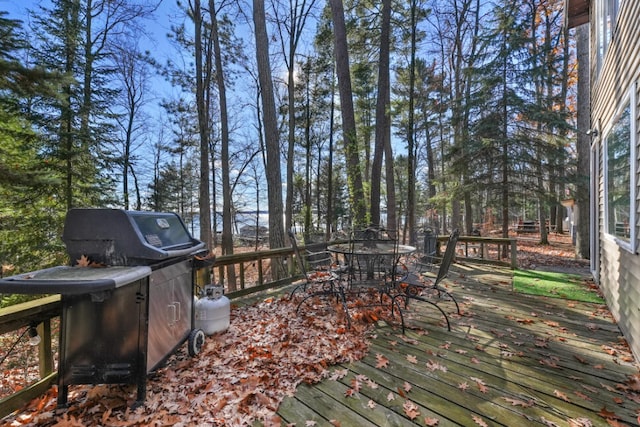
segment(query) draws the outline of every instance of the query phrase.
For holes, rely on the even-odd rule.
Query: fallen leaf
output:
[[[619,418],[614,412],[607,410],[606,406],[605,408],[604,406],[597,414],[606,419],[617,419]]]
[[[590,397],[583,393],[579,391],[575,391],[574,393],[579,397],[584,400],[587,401],[592,401],[592,399]]]
[[[403,405],[404,412],[412,421],[420,415],[419,410],[419,408],[412,402],[407,400]]]
[[[348,397],[355,397],[356,395],[356,393],[354,389],[350,388],[345,391],[345,396]]]
[[[574,355],[575,359],[579,361],[581,363],[587,365],[589,364],[587,360],[583,357],[578,355]]]
[[[541,421],[545,426],[550,427],[560,427],[555,422],[548,420],[543,416],[541,417]]]
[[[478,388],[482,393],[486,393],[488,392],[488,388],[487,388],[485,383],[482,379],[475,377],[471,377],[472,380],[477,384]]]
[[[569,421],[569,426],[572,427],[592,427],[593,423],[587,418],[582,417],[584,418],[571,419],[567,420]]]
[[[379,353],[377,354],[376,355],[376,360],[377,362],[375,367],[379,369],[388,367],[389,361],[390,360],[383,355]]]
[[[90,262],[86,255],[83,255],[80,257],[81,258],[76,260],[76,267],[88,267],[90,264]]]
[[[472,417],[474,422],[478,425],[482,427],[488,427],[487,423],[480,417],[476,415],[473,415]]]
[[[534,405],[534,401],[533,400],[525,401],[508,397],[503,397],[504,400],[508,402],[513,406],[520,406],[525,408],[530,407]]]
[[[550,359],[541,359],[539,362],[540,364],[554,368],[559,368],[559,367],[556,362]]]

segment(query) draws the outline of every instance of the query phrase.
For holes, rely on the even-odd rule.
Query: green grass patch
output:
[[[521,293],[573,300],[577,301],[604,304],[605,302],[599,295],[597,291],[597,287],[590,281],[580,276],[572,274],[529,270],[514,270],[513,284],[514,290]]]

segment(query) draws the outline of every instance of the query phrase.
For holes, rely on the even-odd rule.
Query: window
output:
[[[604,144],[606,159],[605,167],[606,171],[606,212],[607,232],[626,247],[635,252],[635,196],[636,192],[635,171],[635,162],[630,161],[635,157],[635,124],[632,120],[635,103],[635,86],[630,98],[616,117],[605,137]]]
[[[595,5],[596,19],[597,59],[597,72],[600,70],[615,28],[619,6],[622,0],[596,0]]]

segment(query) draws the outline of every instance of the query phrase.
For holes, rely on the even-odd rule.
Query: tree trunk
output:
[[[293,225],[293,211],[294,189],[294,168],[295,128],[296,124],[295,115],[295,92],[294,69],[295,51],[293,35],[290,35],[288,66],[287,92],[288,98],[288,136],[287,151],[286,174],[287,187],[286,188],[285,215],[285,230],[290,230]]]
[[[253,16],[255,27],[256,53],[263,110],[263,117],[264,135],[266,150],[266,174],[269,211],[269,243],[271,249],[285,247],[285,237],[283,219],[282,186],[280,148],[278,136],[277,119],[269,55],[269,42],[266,27],[264,0],[253,0]],[[280,260],[272,259],[272,271],[275,281],[287,274]]]
[[[416,182],[415,176],[416,170],[415,135],[415,100],[414,102],[416,79],[416,61],[417,39],[417,20],[418,6],[415,1],[411,1],[410,10],[411,17],[410,22],[411,39],[410,45],[409,84],[409,108],[408,112],[407,153],[407,187],[406,227],[409,237],[409,244],[415,246],[416,242],[415,222],[416,210],[415,204],[416,196],[415,192]]]
[[[327,213],[326,224],[325,239],[327,242],[331,240],[333,221],[333,163],[334,128],[335,104],[335,88],[334,75],[332,71],[331,91],[329,135],[329,147],[327,171],[328,176],[327,193]]]
[[[344,142],[346,155],[347,175],[352,214],[352,225],[357,226],[366,226],[366,210],[358,150],[358,146],[354,108],[353,104],[346,29],[344,17],[344,10],[342,0],[329,0],[332,12],[334,27],[336,66],[340,96]]]
[[[382,21],[380,39],[380,50],[378,66],[378,89],[376,107],[375,145],[371,173],[371,183],[370,220],[373,225],[381,225],[380,203],[381,199],[382,163],[387,137],[389,118],[389,107],[388,103],[389,95],[389,65],[390,15],[391,15],[390,6],[391,0],[382,0]],[[395,224],[388,221],[387,228],[395,230]],[[394,175],[392,172],[391,176],[387,175],[386,180],[393,179]],[[387,205],[387,214],[389,215],[390,207]]]
[[[222,221],[223,221],[221,246],[222,254],[226,255],[233,254],[232,211],[232,192],[230,182],[229,147],[229,136],[228,115],[225,78],[223,70],[223,65],[217,19],[217,13],[214,0],[209,0],[209,9],[211,25],[211,35],[214,54],[216,79],[218,90],[220,109],[221,151],[221,161],[223,205]],[[227,274],[230,291],[235,290],[235,267],[230,265],[227,269]]]
[[[200,212],[199,216],[200,230],[200,239],[209,247],[211,247],[211,232],[209,198],[209,139],[208,112],[206,106],[204,93],[205,89],[204,81],[204,69],[202,61],[203,50],[202,29],[202,16],[200,0],[194,0],[193,15],[195,35],[194,46],[195,51],[196,83],[196,102],[200,143],[200,171],[199,204]]]

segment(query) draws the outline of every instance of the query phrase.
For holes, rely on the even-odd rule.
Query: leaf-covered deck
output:
[[[380,323],[368,355],[360,361],[335,367],[331,377],[315,385],[300,385],[293,397],[286,398],[279,407],[278,414],[284,422],[302,426],[406,426],[410,425],[465,426],[577,426],[638,425],[640,421],[640,384],[637,367],[606,307],[560,299],[528,296],[511,292],[511,271],[487,266],[478,267],[456,264],[447,283],[461,305],[464,316],[451,315],[452,332],[447,331],[437,310],[427,304],[416,301],[412,302],[411,327],[404,336],[396,324]],[[452,303],[442,302],[442,306],[451,314],[455,311]]]

